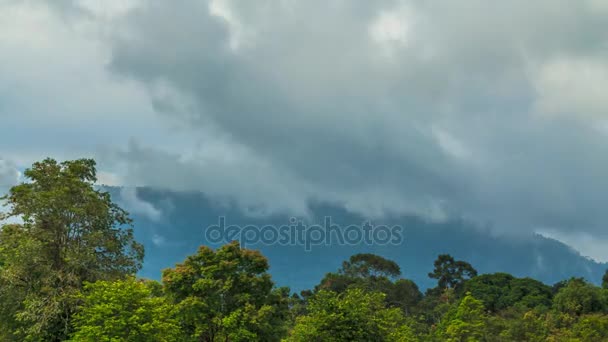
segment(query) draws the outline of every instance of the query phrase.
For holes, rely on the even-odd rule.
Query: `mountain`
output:
[[[599,283],[608,265],[588,258],[561,242],[538,235],[532,235],[524,237],[498,236],[467,222],[455,221],[440,223],[429,222],[417,217],[404,216],[371,222],[377,226],[383,223],[390,228],[396,225],[402,227],[400,243],[383,245],[362,243],[354,245],[347,244],[315,245],[308,250],[302,245],[289,245],[258,243],[249,244],[245,247],[261,250],[269,260],[273,277],[278,286],[288,286],[295,291],[311,288],[318,283],[325,273],[337,270],[350,255],[364,252],[375,253],[396,261],[401,267],[403,276],[413,280],[423,289],[434,286],[434,281],[427,276],[437,255],[447,253],[458,259],[468,261],[481,273],[507,272],[519,277],[529,276],[550,284],[575,276]],[[243,227],[250,225],[261,227],[267,225],[281,226],[291,224],[290,217],[286,215],[256,216],[246,215],[229,201],[217,202],[199,192],[174,192],[143,188],[129,190],[106,186],[115,201],[131,212],[134,219],[136,238],[146,246],[146,256],[140,276],[159,280],[162,269],[173,266],[195,251],[199,245],[219,246],[224,242],[210,241],[204,234],[210,226],[219,226],[220,217],[225,217],[225,225],[236,225]],[[362,226],[365,218],[333,205],[319,204],[312,205],[312,216],[304,220],[307,224],[324,223],[326,217],[330,217],[332,223],[345,227],[349,225]]]

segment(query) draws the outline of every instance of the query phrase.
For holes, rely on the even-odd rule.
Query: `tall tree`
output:
[[[358,288],[373,292],[381,292],[385,294],[387,304],[392,307],[400,307],[407,314],[411,313],[414,306],[422,299],[422,295],[417,286],[413,281],[405,279],[395,279],[402,273],[397,263],[393,261],[374,254],[357,254],[350,257],[349,260],[343,262],[340,270],[336,273],[327,273],[320,283],[315,287],[315,291],[325,290],[329,290],[341,293],[350,288]]]
[[[345,291],[348,287],[355,286],[364,288],[368,290],[377,291],[387,293],[388,287],[392,286],[391,280],[397,277],[401,274],[400,267],[393,261],[374,254],[357,254],[350,257],[349,260],[343,262],[341,267],[337,273],[327,273],[315,290],[319,290],[324,289],[339,292]]]
[[[163,270],[163,282],[168,294],[176,304],[184,330],[190,337],[192,341],[248,341],[252,340],[279,341],[286,330],[284,322],[289,318],[288,309],[289,300],[287,289],[273,289],[274,285],[269,274],[267,259],[257,251],[243,249],[236,241],[215,250],[202,245],[195,255],[189,256],[185,261],[174,268]]]
[[[400,267],[393,261],[374,254],[365,253],[363,254],[356,254],[350,257],[348,261],[344,261],[341,272],[342,273],[349,276],[363,278],[375,278],[379,277],[394,278],[398,277],[401,273]]]
[[[477,272],[469,263],[462,261],[457,261],[450,255],[444,254],[438,256],[434,263],[434,271],[428,274],[429,277],[438,280],[438,286],[440,289],[451,288],[456,288],[463,284],[465,280],[477,276]]]
[[[398,307],[402,309],[406,315],[412,314],[414,309],[418,304],[422,300],[423,296],[415,282],[408,279],[398,279],[392,286],[387,294],[387,302],[390,307]]]
[[[70,332],[70,320],[75,310],[77,294],[84,282],[117,279],[136,272],[141,266],[143,258],[143,246],[135,242],[129,214],[112,202],[109,193],[95,189],[96,175],[96,163],[89,158],[59,163],[51,158],[37,163],[23,173],[27,181],[10,189],[10,193],[2,198],[9,209],[2,218],[19,217],[23,224],[5,226],[0,233],[0,287],[0,300],[12,302],[13,306],[3,312],[3,320],[13,327],[20,339],[40,341],[64,340]]]

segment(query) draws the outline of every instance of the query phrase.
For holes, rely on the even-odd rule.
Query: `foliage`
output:
[[[435,333],[441,340],[449,342],[464,341],[481,341],[486,334],[486,316],[484,307],[482,302],[476,299],[468,292],[458,306],[446,314],[446,317]]]
[[[604,341],[608,340],[608,316],[599,314],[592,314],[581,318],[576,324],[574,324],[569,334],[571,339],[583,342],[587,342]]]
[[[376,278],[380,277],[393,278],[398,277],[401,273],[400,267],[395,262],[373,254],[357,254],[350,257],[348,261],[343,262],[341,273],[356,278]]]
[[[568,282],[566,286],[559,290],[554,299],[553,304],[558,311],[572,315],[578,316],[584,314],[601,311],[603,309],[604,305],[601,300],[601,296],[600,289],[580,279],[573,279]]]
[[[388,305],[394,307],[398,307],[402,309],[406,315],[412,314],[416,312],[416,307],[423,298],[423,296],[418,287],[412,280],[406,279],[400,279],[392,284],[391,288],[389,288],[386,299]]]
[[[487,310],[494,312],[498,312],[513,306],[520,306],[524,308],[534,308],[538,306],[551,307],[552,292],[550,287],[538,281],[528,278],[516,278],[511,275],[503,273],[496,273],[494,274],[486,274],[475,277],[469,280],[465,283],[465,290],[469,292],[476,298],[482,300]]]
[[[380,292],[385,294],[386,304],[391,307],[399,307],[407,314],[413,313],[417,304],[422,298],[422,294],[417,286],[413,281],[406,279],[396,279],[401,273],[399,266],[394,262],[379,256],[371,254],[356,254],[349,258],[349,260],[343,262],[342,267],[337,273],[327,273],[320,283],[315,287],[315,291],[328,290],[340,293],[344,292],[348,289],[357,288],[372,292]]]
[[[361,289],[350,289],[341,294],[331,291],[321,290],[309,302],[308,306],[309,313],[298,320],[287,341],[417,341],[412,331],[405,323],[405,318],[399,309],[386,308],[384,304],[384,294],[373,292],[366,292]]]
[[[51,159],[36,163],[24,173],[27,181],[10,189],[9,194],[2,198],[9,209],[2,218],[17,217],[23,220],[22,224],[4,226],[0,234],[0,301],[7,303],[0,311],[3,326],[10,327],[14,339],[38,341],[66,339],[70,332],[70,321],[77,304],[77,296],[84,282],[117,279],[136,272],[140,268],[143,257],[143,247],[134,240],[128,214],[112,202],[109,194],[95,189],[96,175],[95,161],[84,159],[59,163]]]
[[[174,315],[174,309],[165,297],[154,295],[156,285],[152,282],[147,282],[130,278],[125,280],[113,281],[101,281],[85,284],[82,304],[74,319],[75,332],[71,340],[85,342],[108,341],[149,342],[175,341],[180,339],[180,329]]]
[[[179,264],[173,269],[168,269],[163,272],[163,283],[169,296],[176,305],[179,319],[186,334],[193,340],[215,341],[220,340],[240,341],[259,340],[271,341],[280,339],[285,328],[284,323],[288,316],[288,291],[284,289],[273,290],[273,283],[268,272],[268,262],[259,252],[241,248],[237,241],[222,247],[215,251],[207,247],[201,247],[196,254],[188,257],[183,263]]]
[[[437,279],[439,289],[451,288],[457,288],[466,280],[471,278],[477,276],[477,271],[468,263],[464,261],[458,261],[448,254],[444,254],[438,256],[434,263],[434,271],[428,274],[429,278]]]

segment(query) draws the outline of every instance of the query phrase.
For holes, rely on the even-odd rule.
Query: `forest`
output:
[[[404,278],[398,264],[379,255],[358,253],[343,262],[341,268],[325,275],[314,288],[296,293],[273,282],[269,272],[269,262],[259,251],[242,248],[236,241],[215,249],[203,245],[180,263],[162,271],[161,281],[137,278],[144,256],[144,247],[134,238],[133,223],[126,211],[113,202],[110,194],[96,187],[96,164],[94,160],[84,159],[61,162],[48,159],[35,163],[23,173],[25,181],[11,189],[2,199],[0,242],[0,341],[340,341],[608,341],[608,271],[599,287],[591,283],[600,279],[571,278],[549,285],[530,278],[519,278],[506,273],[478,274],[473,265],[446,254],[437,257],[428,275],[437,285],[422,292],[415,282]]]

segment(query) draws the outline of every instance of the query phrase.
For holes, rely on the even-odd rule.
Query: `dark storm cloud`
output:
[[[255,215],[282,209],[305,214],[309,200],[335,201],[366,215],[415,214],[438,220],[454,216],[492,224],[501,231],[527,232],[540,229],[562,232],[583,231],[598,237],[607,235],[601,226],[608,218],[603,207],[608,191],[607,123],[608,99],[602,90],[608,88],[608,5],[601,0],[480,1],[322,1],[318,0],[202,1],[130,1],[128,6],[111,0],[106,7],[83,1],[62,1],[52,9],[72,26],[95,28],[76,45],[63,44],[54,61],[63,61],[91,42],[85,38],[94,37],[99,41],[86,49],[96,75],[104,63],[123,88],[104,83],[103,91],[82,91],[78,76],[64,87],[45,87],[80,94],[69,99],[76,104],[65,108],[47,104],[64,99],[60,94],[36,102],[38,106],[70,113],[56,124],[84,117],[84,109],[92,107],[85,122],[110,115],[131,120],[90,143],[124,141],[132,128],[143,132],[129,146],[98,156],[102,165],[111,166],[124,182],[183,190],[195,189],[233,200]],[[158,116],[147,115],[143,97],[131,95],[132,80],[145,89]],[[89,65],[74,69],[48,68],[60,74],[81,75]],[[70,31],[63,28],[45,31],[67,43]],[[98,57],[97,48],[107,52],[107,58]],[[53,73],[48,71],[47,83],[53,85]],[[19,90],[20,97],[31,98],[30,93]],[[14,36],[28,37],[21,28]],[[105,81],[105,74],[91,79]],[[105,119],[106,128],[115,121]],[[12,76],[22,81],[22,73]]]
[[[246,184],[250,173],[256,174],[254,190],[275,189],[257,197],[235,189],[231,194],[273,206],[283,206],[286,195],[299,208],[310,198],[342,202],[351,209],[376,214],[391,212],[413,213],[438,218],[455,215],[514,229],[528,230],[543,227],[597,230],[606,218],[601,207],[608,185],[602,176],[608,168],[605,133],[595,128],[604,119],[591,113],[561,112],[550,104],[566,100],[577,111],[577,101],[554,90],[572,83],[564,80],[580,62],[604,70],[608,65],[601,62],[608,37],[600,28],[608,24],[606,6],[596,1],[483,2],[399,1],[356,2],[340,1],[304,1],[218,2],[193,1],[176,3],[150,2],[127,16],[114,42],[111,70],[141,81],[153,91],[162,84],[196,103],[187,113],[165,112],[198,127],[227,137],[226,154],[235,146],[243,150],[241,170],[215,173],[213,162],[197,166],[172,158],[179,168],[191,169],[192,177],[178,177],[205,190],[206,184]],[[159,185],[173,173],[148,175],[144,168],[135,174]]]

